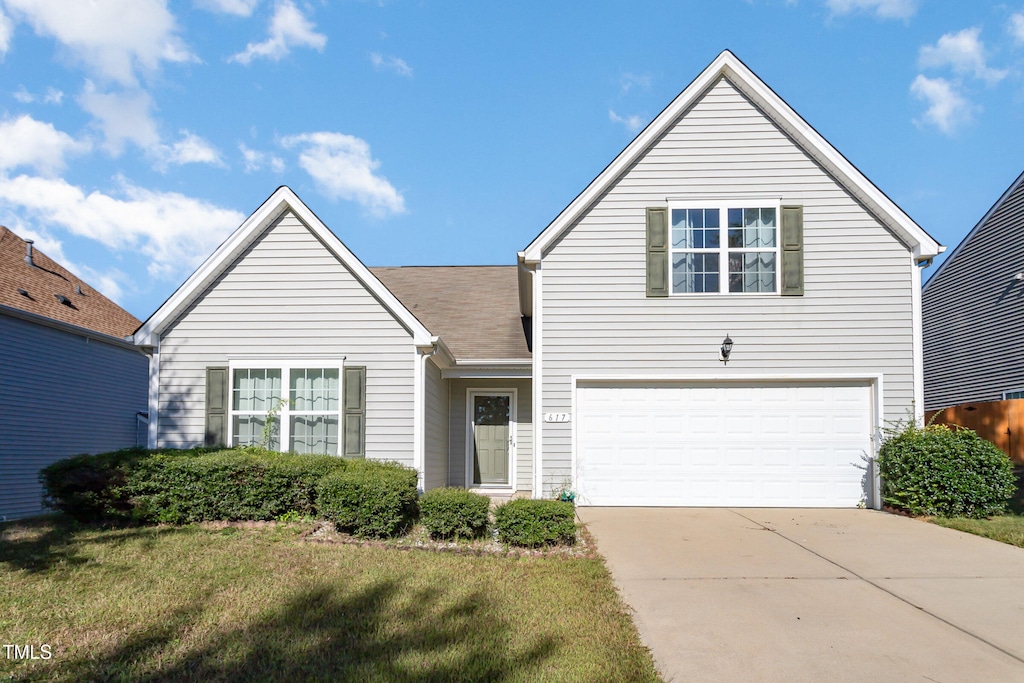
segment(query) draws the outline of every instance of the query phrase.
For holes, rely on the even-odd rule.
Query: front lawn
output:
[[[0,525],[0,642],[34,647],[35,656],[51,651],[51,659],[22,660],[10,648],[0,653],[0,680],[229,681],[533,681],[656,681],[658,675],[601,561],[589,559],[477,557],[434,552],[312,543],[300,537],[303,527],[280,525],[257,528],[159,527],[108,529],[76,526],[62,516]]]
[[[1024,548],[1024,515],[1011,514],[984,519],[954,518],[930,518],[933,523],[946,527],[989,538],[1009,544]]]

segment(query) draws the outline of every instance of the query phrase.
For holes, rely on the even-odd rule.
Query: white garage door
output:
[[[581,386],[577,388],[576,487],[582,505],[855,507],[870,489],[866,476],[866,456],[871,453],[872,388],[866,384],[806,383],[785,385],[764,383],[744,385],[710,385],[706,384]]]

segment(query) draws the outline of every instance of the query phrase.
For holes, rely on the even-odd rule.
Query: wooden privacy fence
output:
[[[924,413],[926,424],[934,419],[933,424],[942,424],[957,425],[974,430],[978,435],[992,442],[1007,454],[1016,465],[1024,465],[1024,399],[1010,399],[998,401],[967,403]]]

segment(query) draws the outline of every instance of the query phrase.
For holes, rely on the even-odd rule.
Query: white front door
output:
[[[582,505],[837,507],[856,507],[871,489],[866,463],[872,451],[872,387],[865,383],[809,382],[788,384],[765,382],[719,385],[704,383],[654,384],[609,384],[601,386],[581,386],[577,389],[576,488]]]

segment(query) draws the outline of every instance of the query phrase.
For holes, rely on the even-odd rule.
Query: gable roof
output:
[[[0,305],[122,339],[132,334],[140,323],[136,318],[39,250],[32,247],[32,266],[26,260],[27,242],[8,228],[0,226]]]
[[[518,305],[518,266],[426,266],[422,267],[374,267],[370,269],[427,328],[440,337],[457,360],[527,359],[531,358]]]
[[[927,290],[932,283],[937,281],[946,268],[947,264],[953,262],[962,250],[1002,207],[1018,189],[1024,192],[1024,173],[1022,173],[1009,187],[970,231],[937,268],[933,274],[923,286],[923,291]]]
[[[843,186],[910,247],[918,261],[924,261],[941,253],[942,247],[802,118],[730,51],[725,50],[638,135],[530,244],[522,253],[526,262],[539,262],[544,252],[566,230],[636,161],[689,109],[701,99],[709,88],[720,78],[726,79],[757,106],[808,154],[832,174]]]
[[[400,323],[412,334],[416,346],[429,346],[432,342],[432,335],[423,325],[355,256],[287,186],[281,186],[229,236],[138,330],[135,335],[135,343],[146,346],[153,345],[157,336],[176,320],[271,224],[287,211],[294,213],[325,246]]]

